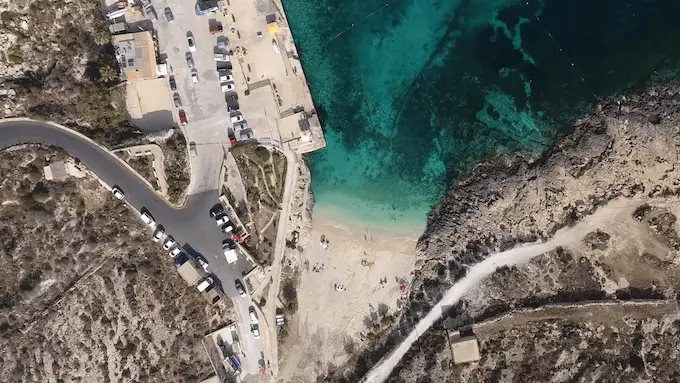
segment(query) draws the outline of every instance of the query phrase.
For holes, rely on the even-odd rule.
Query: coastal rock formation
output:
[[[678,166],[680,111],[680,86],[671,86],[613,99],[601,104],[594,114],[576,123],[573,133],[559,141],[552,150],[538,157],[520,155],[488,161],[476,167],[467,178],[458,183],[433,211],[418,246],[418,259],[408,308],[400,321],[403,334],[435,304],[449,287],[466,274],[466,269],[493,253],[524,243],[551,238],[558,230],[575,224],[598,210],[608,209],[604,219],[597,221],[588,234],[550,252],[534,258],[528,265],[501,268],[446,313],[459,325],[473,325],[479,338],[482,361],[471,365],[453,367],[448,346],[439,325],[416,343],[389,380],[394,382],[415,381],[545,381],[553,378],[557,381],[610,379],[631,382],[664,377],[660,381],[678,380],[677,357],[666,345],[678,343],[680,312],[675,301],[680,291],[680,256],[676,218],[680,211],[680,170]],[[580,304],[585,301],[613,303],[607,311],[571,309],[535,320],[530,326],[520,325],[524,310],[554,304]],[[642,303],[652,300],[667,305],[665,310],[651,310]],[[488,332],[489,324],[504,316],[510,319]],[[642,305],[633,309],[620,308],[623,303]],[[607,316],[619,309],[617,321]]]

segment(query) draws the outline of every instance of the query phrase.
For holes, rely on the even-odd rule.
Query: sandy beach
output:
[[[392,314],[401,308],[401,300],[405,295],[402,285],[408,289],[415,260],[414,252],[418,234],[406,235],[389,235],[387,230],[368,229],[366,225],[315,213],[312,218],[311,230],[305,230],[299,243],[304,250],[296,261],[301,271],[298,292],[299,305],[296,323],[291,323],[291,341],[295,340],[299,348],[298,352],[285,356],[280,377],[285,381],[302,382],[329,364],[338,365],[347,359],[347,349],[361,347],[363,336],[372,320],[377,320],[379,314]],[[320,242],[322,234],[327,240],[329,245],[325,249]],[[339,285],[345,286],[341,292],[335,288]]]

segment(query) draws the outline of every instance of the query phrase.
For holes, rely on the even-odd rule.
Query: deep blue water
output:
[[[317,210],[334,212],[350,219],[423,227],[430,208],[454,182],[486,156],[517,151],[540,152],[550,146],[559,135],[566,133],[575,119],[591,111],[599,98],[649,84],[676,81],[680,64],[680,1],[559,0],[531,1],[497,0],[282,0],[326,134],[327,148],[309,157]]]

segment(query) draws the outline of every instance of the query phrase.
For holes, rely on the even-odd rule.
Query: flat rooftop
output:
[[[460,364],[474,362],[480,360],[480,356],[478,342],[475,336],[467,336],[461,338],[458,332],[454,332],[449,338],[452,351],[454,364]]]
[[[112,43],[115,49],[115,54],[118,61],[123,79],[127,81],[132,81],[158,77],[156,66],[156,57],[153,39],[151,32],[147,31],[133,33],[116,35],[112,36]]]
[[[173,108],[169,84],[167,78],[155,78],[138,81],[126,82],[126,106],[132,125],[144,131],[151,132],[166,129],[174,125],[174,119]]]

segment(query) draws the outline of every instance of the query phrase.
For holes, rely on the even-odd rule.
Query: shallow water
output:
[[[398,223],[422,230],[431,207],[455,181],[486,156],[522,150],[536,152],[544,151],[559,135],[564,134],[575,119],[591,111],[597,99],[651,82],[661,83],[676,80],[680,66],[680,43],[680,1],[561,0],[557,1],[471,0],[344,0],[283,0],[316,104],[326,132],[327,148],[310,156],[316,210],[340,214],[349,219],[385,223]]]

